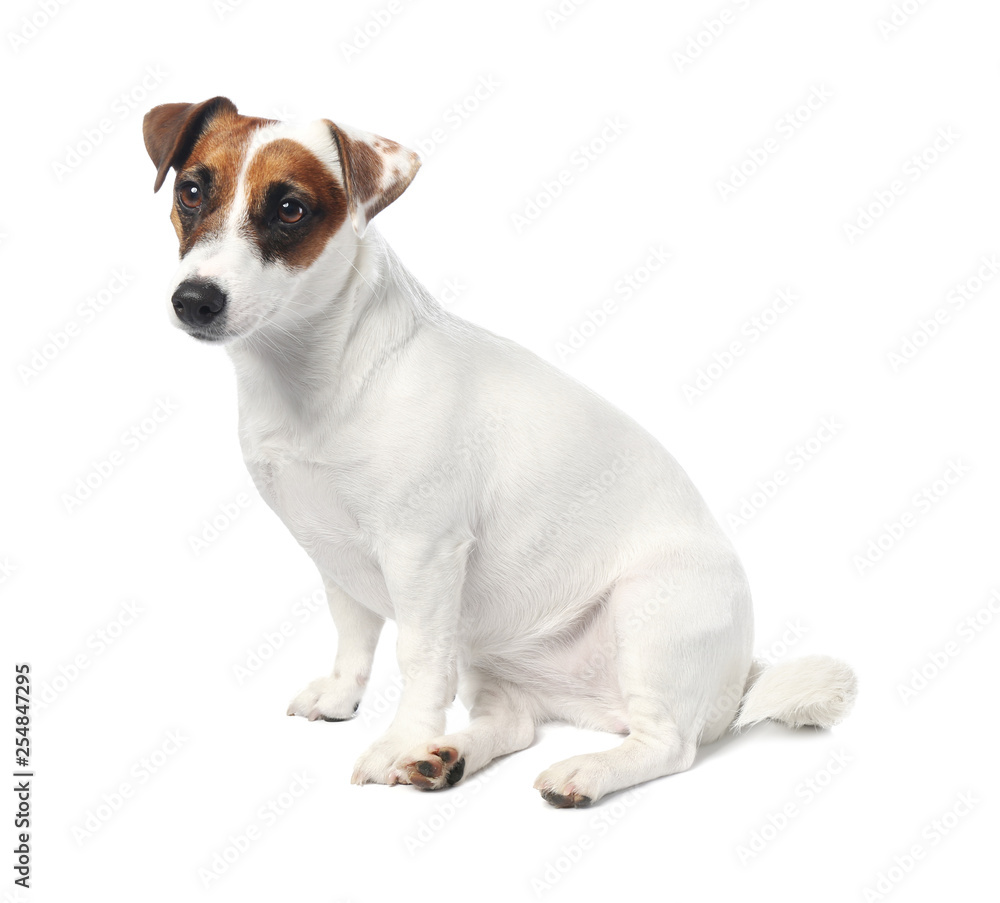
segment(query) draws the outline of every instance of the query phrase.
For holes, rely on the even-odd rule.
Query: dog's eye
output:
[[[278,206],[278,217],[283,223],[290,224],[299,223],[307,213],[305,206],[300,202],[292,198],[286,198]]]
[[[199,186],[192,182],[183,182],[178,189],[178,195],[183,206],[192,210],[199,208],[202,203],[202,192]]]

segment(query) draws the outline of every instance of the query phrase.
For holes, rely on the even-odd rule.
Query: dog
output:
[[[406,269],[369,222],[407,188],[421,164],[417,155],[394,141],[327,120],[296,125],[242,115],[228,98],[156,106],[143,119],[144,144],[156,168],[155,191],[175,169],[171,218],[180,243],[180,263],[169,292],[169,314],[177,326],[202,342],[224,345],[236,367],[241,450],[256,487],[320,570],[338,638],[332,673],[314,680],[292,700],[287,714],[328,721],[349,720],[359,708],[385,618],[396,619],[403,688],[393,723],[355,762],[353,783],[409,784],[426,791],[449,787],[500,757],[531,745],[538,725],[552,720],[623,735],[620,746],[559,761],[539,775],[533,786],[555,808],[585,807],[613,792],[691,767],[699,745],[764,719],[829,728],[847,716],[856,695],[856,677],[846,663],[813,655],[769,667],[752,659],[753,625],[748,580],[733,547],[684,471],[659,442],[621,411],[530,352],[445,311]],[[467,728],[446,734],[446,711],[458,692],[471,713]]]

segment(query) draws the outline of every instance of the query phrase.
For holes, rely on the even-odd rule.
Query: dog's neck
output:
[[[321,309],[304,314],[286,327],[270,329],[226,346],[236,368],[242,427],[267,431],[276,427],[307,432],[350,410],[377,371],[391,364],[426,319],[441,308],[401,263],[377,232],[371,229],[344,254],[345,278]],[[244,413],[253,410],[256,424],[244,423]]]

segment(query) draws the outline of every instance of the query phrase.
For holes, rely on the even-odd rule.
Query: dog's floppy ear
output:
[[[143,137],[148,154],[157,168],[154,192],[159,190],[171,166],[180,166],[188,156],[194,145],[210,121],[220,112],[238,113],[236,106],[226,97],[218,96],[197,104],[175,103],[156,106],[146,113],[143,122]]]
[[[363,235],[368,223],[380,211],[402,194],[422,164],[417,154],[394,141],[366,132],[325,120],[330,129],[339,156],[347,196],[348,210],[354,230],[359,236]]]

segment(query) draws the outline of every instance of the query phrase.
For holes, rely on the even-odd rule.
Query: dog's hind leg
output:
[[[531,744],[535,734],[535,707],[532,699],[517,687],[477,670],[463,676],[463,681],[475,682],[472,691],[474,698],[469,725],[463,730],[440,737],[411,751],[404,763],[410,783],[422,790],[435,790],[450,786],[485,767],[496,757],[520,750]]]
[[[587,806],[607,794],[655,778],[686,770],[693,763],[699,742],[717,739],[736,715],[750,662],[752,634],[749,594],[743,572],[733,553],[721,545],[666,554],[655,566],[621,581],[612,592],[609,612],[614,624],[617,647],[615,664],[622,696],[622,706],[629,733],[621,745],[610,750],[576,756],[553,765],[540,774],[534,785],[551,805],[561,808]]]

